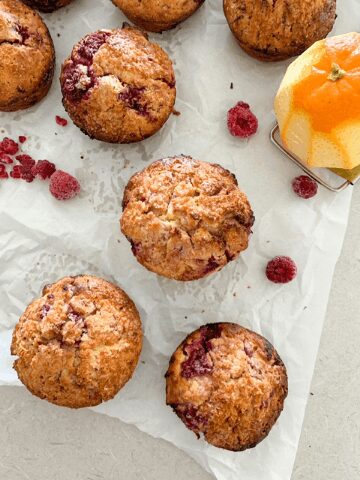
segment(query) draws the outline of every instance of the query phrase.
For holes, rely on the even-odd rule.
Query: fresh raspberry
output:
[[[56,199],[61,200],[65,200],[70,199],[76,196],[80,191],[80,185],[77,179],[69,174],[61,170],[57,170],[50,178],[50,184],[49,188],[51,193]]]
[[[0,179],[7,179],[9,176],[6,170],[6,166],[2,164],[0,164]]]
[[[10,174],[11,177],[15,179],[21,179],[21,165],[15,165],[11,171]]]
[[[305,175],[302,175],[295,178],[292,182],[292,186],[293,190],[298,196],[302,198],[307,199],[314,197],[317,193],[318,189],[318,184],[314,180],[309,177]]]
[[[13,163],[13,160],[9,155],[2,152],[0,152],[0,162],[5,164],[9,164]]]
[[[24,143],[27,141],[27,137],[25,136],[19,136],[18,141],[19,139],[19,143],[23,144]]]
[[[18,152],[19,148],[18,144],[13,140],[9,138],[5,137],[1,143],[0,141],[0,151],[7,154],[11,155],[15,155]]]
[[[255,115],[251,112],[250,107],[247,103],[241,101],[228,111],[227,122],[228,128],[232,136],[236,136],[242,138],[247,138],[251,136],[257,132],[258,126],[258,121]]]
[[[297,273],[297,267],[294,261],[290,257],[284,256],[277,256],[272,259],[267,265],[266,270],[266,275],[269,280],[275,283],[288,283],[292,281],[296,277]]]
[[[15,179],[20,179],[24,180],[29,183],[31,183],[34,179],[35,178],[31,170],[33,166],[33,164],[29,163],[24,163],[26,164],[15,165],[10,173],[10,176]]]
[[[65,118],[59,117],[61,116],[56,115],[55,119],[57,124],[63,127],[67,126],[68,122]]]
[[[32,167],[31,172],[35,177],[39,177],[44,180],[51,177],[51,176],[56,170],[55,164],[50,162],[47,160],[40,160],[35,163],[37,164]]]
[[[18,162],[22,164],[21,165],[30,167],[30,168],[34,166],[36,162],[35,161],[30,155],[24,154],[20,154],[22,155],[18,155],[15,157]]]

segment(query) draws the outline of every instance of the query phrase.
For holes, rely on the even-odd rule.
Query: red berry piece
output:
[[[247,138],[253,135],[257,132],[258,126],[258,121],[256,117],[252,112],[249,105],[246,103],[241,101],[228,111],[227,120],[227,124],[231,135],[242,138]]]
[[[9,138],[5,137],[1,143],[0,141],[0,151],[7,154],[11,155],[15,155],[18,152],[19,148],[18,144],[13,140]]]
[[[24,154],[20,154],[22,155],[18,155],[15,157],[18,162],[22,164],[21,165],[25,166],[29,166],[30,168],[34,166],[36,162],[35,161],[30,155]]]
[[[56,170],[55,164],[46,160],[40,160],[32,167],[31,172],[35,177],[38,177],[44,180],[51,177],[51,176]]]
[[[288,283],[292,281],[296,277],[297,273],[297,267],[294,261],[290,257],[284,256],[277,256],[270,261],[267,265],[266,271],[266,275],[269,280],[275,283]]]
[[[7,179],[9,176],[6,170],[6,166],[4,164],[0,164],[0,179]]]
[[[0,151],[0,162],[4,164],[9,164],[13,163],[13,159],[7,154],[4,153]]]
[[[56,116],[55,119],[56,119],[56,123],[61,126],[63,127],[67,126],[68,122],[66,119],[59,116]]]
[[[305,175],[302,175],[295,178],[292,182],[292,186],[293,190],[298,196],[302,198],[307,199],[314,197],[317,193],[318,189],[318,184],[314,180],[309,177]]]
[[[72,198],[76,196],[80,191],[80,185],[77,179],[69,174],[58,169],[55,173],[53,173],[50,179],[50,192],[56,199],[61,200],[67,200]]]
[[[15,165],[10,173],[10,176],[15,179],[21,179],[21,165]]]
[[[27,137],[25,136],[19,136],[19,143],[23,144],[24,143],[27,141]]]

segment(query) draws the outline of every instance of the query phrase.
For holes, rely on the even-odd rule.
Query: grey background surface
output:
[[[72,411],[52,406],[31,396],[24,388],[12,387],[0,387],[0,480],[7,480],[113,480],[118,479],[135,480],[186,480],[208,480],[212,478],[187,456],[166,442],[154,439],[140,432],[134,427],[123,424],[119,420],[96,414],[88,410]],[[360,230],[359,226],[360,206],[360,187],[355,188],[349,225],[343,251],[337,267],[332,289],[325,326],[298,453],[293,474],[292,480],[306,480],[314,478],[318,480],[360,480],[360,291]]]

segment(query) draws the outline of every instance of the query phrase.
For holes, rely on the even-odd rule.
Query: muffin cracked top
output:
[[[286,369],[276,350],[265,338],[236,324],[230,323],[207,324],[189,335],[176,350],[171,359],[166,376],[166,400],[186,426],[198,436],[203,435],[207,442],[217,447],[233,451],[239,451],[254,447],[267,436],[282,411],[288,388]]]
[[[159,32],[173,28],[178,24],[188,18],[203,4],[205,0],[173,0],[170,2],[167,0],[148,0],[144,1],[132,0],[112,0],[115,5],[119,7],[128,18],[132,22],[146,30],[154,32]]]
[[[231,29],[243,49],[252,56],[260,60],[271,61],[283,60],[302,53],[316,41],[326,37],[333,27],[336,16],[336,0],[224,0],[224,12]]]
[[[74,277],[66,277],[51,285],[45,287],[40,298],[33,301],[21,317],[13,333],[11,353],[19,358],[13,363],[20,379],[33,394],[57,405],[75,408],[97,405],[103,401],[113,398],[131,377],[135,369],[142,348],[142,333],[140,317],[134,304],[123,290],[103,279],[87,275]]]
[[[195,160],[190,157],[180,156],[157,161],[132,177],[125,190],[123,201],[123,214],[121,220],[121,229],[131,243],[133,252],[139,262],[150,270],[160,275],[183,281],[199,279],[220,269],[230,261],[235,259],[248,245],[248,241],[254,219],[252,210],[245,194],[239,190],[235,176],[221,166]]]
[[[39,101],[47,94],[52,82],[55,63],[55,53],[53,43],[47,28],[38,14],[18,0],[0,0],[0,111],[14,111],[27,108]]]
[[[71,55],[63,64],[61,76],[61,84],[64,106],[75,124],[91,137],[103,141],[117,143],[129,143],[139,141],[152,135],[160,129],[172,112],[176,96],[175,77],[171,61],[166,53],[157,45],[150,42],[144,33],[128,26],[121,29],[111,30],[101,30],[84,37],[74,48]]]

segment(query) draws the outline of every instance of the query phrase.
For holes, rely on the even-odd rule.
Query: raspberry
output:
[[[80,185],[77,179],[69,174],[61,170],[57,170],[50,178],[50,184],[49,188],[51,193],[56,199],[61,200],[65,200],[70,199],[74,197],[79,193],[80,189]]]
[[[33,164],[29,163],[27,163],[19,165],[15,165],[10,173],[10,176],[15,179],[20,179],[24,180],[29,183],[31,183],[34,179],[35,178],[31,171]]]
[[[27,141],[27,137],[25,136],[19,136],[19,137],[18,139],[21,144],[25,143]]]
[[[297,273],[297,267],[294,261],[290,257],[284,256],[277,256],[272,259],[267,265],[266,270],[266,275],[269,280],[275,283],[288,283],[292,281],[296,277]]]
[[[5,137],[1,143],[0,141],[0,151],[2,152],[10,155],[14,155],[18,152],[19,148],[17,143],[13,140],[9,138]]]
[[[183,422],[186,426],[188,428],[198,435],[202,431],[203,427],[207,424],[206,418],[198,413],[198,409],[195,405],[188,403],[184,404],[175,404],[171,405],[175,412],[178,416]]]
[[[20,179],[21,177],[21,169],[20,171],[21,165],[15,165],[10,173],[10,176],[15,179]]]
[[[0,179],[7,179],[9,176],[7,172],[6,171],[6,166],[2,164],[0,164]]]
[[[65,118],[59,117],[61,116],[56,115],[55,119],[57,124],[63,127],[67,126],[68,122]]]
[[[5,164],[9,164],[13,163],[13,160],[9,155],[2,152],[0,152],[0,162]]]
[[[21,164],[21,165],[25,166],[30,167],[30,168],[34,166],[36,162],[35,161],[32,157],[26,154],[20,154],[22,155],[18,155],[15,157]]]
[[[148,115],[148,111],[146,103],[145,104],[142,98],[142,95],[145,89],[144,87],[136,87],[129,85],[121,92],[120,92],[118,96],[120,100],[124,102],[129,108],[134,110],[138,112],[138,114],[144,116]]]
[[[318,189],[318,184],[314,180],[309,177],[305,175],[302,175],[295,178],[292,182],[292,186],[293,190],[298,196],[302,198],[307,199],[314,197],[317,193]]]
[[[213,366],[212,362],[207,353],[212,349],[211,339],[220,337],[221,333],[219,326],[215,324],[216,325],[207,325],[200,328],[200,338],[190,343],[185,344],[183,348],[184,353],[187,357],[187,360],[183,361],[181,367],[181,373],[183,377],[189,379],[198,376],[202,376],[212,372]]]
[[[251,136],[257,132],[258,126],[258,121],[255,115],[251,112],[250,107],[247,103],[243,102],[238,102],[235,106],[228,111],[227,122],[228,128],[232,136],[236,136],[242,138],[246,138]]]
[[[50,162],[47,160],[40,160],[35,163],[37,164],[32,167],[31,172],[35,177],[39,177],[44,180],[51,177],[51,176],[56,170],[55,164]]]

